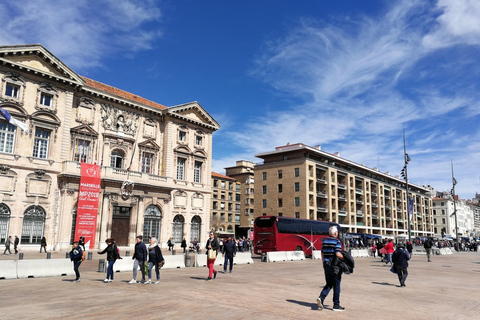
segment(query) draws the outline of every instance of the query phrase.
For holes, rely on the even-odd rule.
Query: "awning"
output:
[[[380,239],[383,238],[379,235],[365,234],[366,238],[375,239]]]

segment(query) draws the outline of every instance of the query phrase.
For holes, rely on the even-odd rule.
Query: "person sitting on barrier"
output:
[[[112,282],[114,277],[113,266],[116,260],[118,259],[122,259],[119,254],[119,250],[116,245],[113,238],[109,238],[104,241],[106,242],[107,246],[103,251],[99,252],[98,253],[98,254],[102,254],[107,253],[107,259],[108,263],[107,272],[107,276],[105,280],[104,281],[105,283]]]
[[[160,247],[158,246],[158,242],[156,238],[152,237],[151,239],[150,237],[150,244],[148,248],[148,281],[145,282],[145,284],[150,284],[153,282],[151,281],[152,277],[151,272],[153,267],[155,267],[156,276],[156,280],[155,284],[159,284],[160,278],[160,264],[164,260]]]
[[[225,257],[224,262],[223,268],[225,274],[227,271],[227,267],[229,261],[230,265],[229,272],[232,273],[233,265],[233,259],[236,255],[237,249],[235,245],[235,243],[229,235],[228,238],[223,247],[223,256]]]
[[[139,266],[142,275],[142,279],[140,283],[145,283],[145,262],[147,259],[147,251],[146,246],[143,242],[143,237],[144,236],[140,235],[136,237],[136,242],[133,255],[132,258],[134,260],[133,269],[133,277],[129,284],[136,284],[137,270]]]
[[[80,266],[82,262],[83,252],[80,246],[79,245],[79,241],[78,243],[77,241],[73,243],[72,249],[69,254],[70,259],[73,263],[74,267],[74,271],[76,275],[74,282],[80,282],[81,278],[79,270],[79,266]]]
[[[174,246],[174,242],[173,237],[172,237],[168,239],[167,243],[168,249],[169,251],[173,251]]]

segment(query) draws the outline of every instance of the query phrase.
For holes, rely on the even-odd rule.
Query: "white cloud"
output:
[[[139,2],[130,0],[113,1],[113,0],[99,2],[94,0],[61,2],[55,1],[44,1],[26,0],[19,2],[11,2],[0,4],[0,18],[3,23],[0,38],[0,44],[14,44],[39,43],[43,45],[74,69],[80,72],[90,68],[100,66],[102,59],[111,54],[127,54],[134,51],[150,49],[154,40],[161,36],[161,31],[157,29],[147,29],[144,25],[148,23],[157,21],[162,17],[156,2],[152,0]]]
[[[407,150],[412,158],[410,179],[417,184],[431,184],[442,190],[448,186],[449,180],[443,171],[447,170],[451,157],[461,154],[468,159],[479,159],[477,151],[464,149],[479,133],[477,126],[471,128],[457,127],[459,122],[453,120],[469,112],[471,116],[480,114],[477,108],[480,95],[461,81],[459,63],[453,59],[439,68],[432,60],[437,58],[438,45],[433,45],[439,38],[448,36],[448,45],[476,45],[480,30],[476,25],[480,17],[479,2],[461,1],[460,8],[454,8],[457,2],[440,1],[438,7],[446,7],[442,14],[434,15],[435,8],[422,1],[398,2],[381,16],[320,23],[309,19],[301,21],[298,26],[282,39],[270,42],[267,50],[260,55],[251,74],[281,91],[304,99],[304,103],[291,106],[259,117],[240,132],[229,132],[231,138],[235,137],[238,146],[256,153],[270,151],[276,146],[299,142],[311,145],[321,144],[323,150],[330,152],[341,151],[342,157],[375,168],[379,162],[381,171],[390,171],[397,176],[403,166],[403,149],[402,128],[407,132]],[[472,195],[479,183],[470,175],[475,167],[466,163],[458,173],[464,184],[459,190]],[[465,69],[476,67],[478,60],[460,62]],[[464,29],[464,19],[474,25]]]

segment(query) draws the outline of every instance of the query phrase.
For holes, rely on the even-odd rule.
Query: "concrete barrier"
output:
[[[114,264],[113,267],[113,271],[116,272],[124,272],[128,271],[132,272],[133,270],[133,260],[130,258],[125,258],[121,259],[117,259]],[[108,261],[106,261],[105,264],[106,267],[108,267]],[[105,271],[106,273],[106,269],[105,267]]]
[[[185,268],[185,259],[184,255],[172,255],[170,256],[164,256],[165,261],[165,265],[161,268],[164,269],[170,269],[181,268]]]
[[[284,253],[286,253],[286,257],[287,261],[298,261],[305,260],[305,255],[303,251],[288,251]]]
[[[285,251],[270,251],[272,252],[267,252],[267,262],[274,262],[281,261],[285,261],[287,260],[287,256]]]
[[[233,260],[234,264],[234,265],[241,264],[253,264],[254,262],[251,256],[251,253],[249,252],[244,252],[238,253],[237,251],[236,255]]]
[[[17,277],[17,265],[16,261],[12,260],[4,260],[0,261],[0,279],[16,279]]]
[[[351,256],[355,258],[356,257],[369,257],[368,249],[351,249],[351,253],[350,251]]]
[[[207,265],[207,255],[205,254],[197,254],[195,257],[195,261],[194,266],[197,267],[206,267]],[[224,261],[224,256],[223,258],[221,254],[218,254],[216,259],[214,265],[218,266],[219,265],[223,265]]]
[[[17,276],[20,280],[22,278],[39,277],[44,277],[61,276],[74,275],[73,267],[73,263],[68,259],[37,259],[33,260],[17,260]]]
[[[316,259],[314,260],[320,259],[321,261],[321,250],[316,250],[312,251],[312,259]]]

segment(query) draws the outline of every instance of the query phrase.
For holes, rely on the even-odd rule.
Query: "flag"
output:
[[[16,119],[12,117],[8,111],[1,108],[0,109],[0,114],[11,124],[20,128],[28,134],[29,132],[28,126],[23,122]]]

